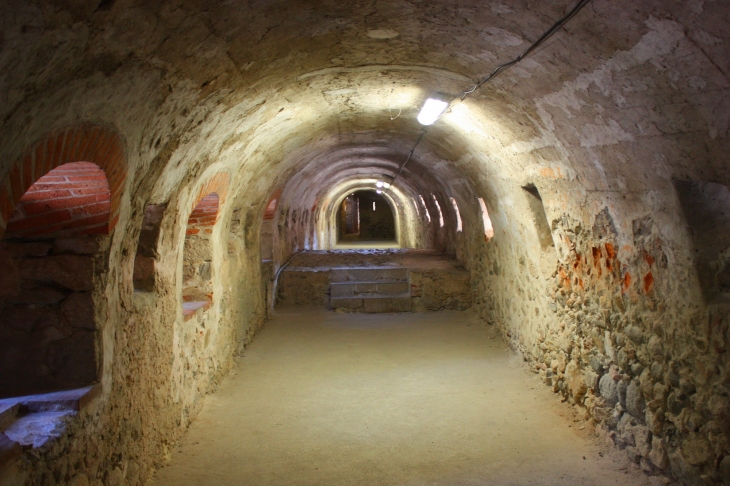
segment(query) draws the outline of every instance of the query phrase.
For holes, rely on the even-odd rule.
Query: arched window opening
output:
[[[462,225],[462,221],[459,210],[458,205],[456,201],[452,196],[450,200],[454,209],[457,221],[457,232],[462,232],[463,228]]]
[[[483,198],[479,197],[478,200],[480,205],[483,224],[485,241],[489,241],[494,235],[494,231],[493,227],[487,208],[486,204]]]
[[[674,180],[674,185],[688,226],[694,247],[693,258],[703,296],[708,304],[726,304],[730,302],[730,191],[727,186],[715,182],[685,181]],[[635,241],[648,241],[656,231],[651,216],[634,221],[633,228]],[[651,291],[651,283],[644,276],[644,287],[646,292]]]
[[[111,195],[105,172],[96,165],[88,162],[74,162],[61,165],[38,179],[24,194],[15,206],[0,245],[0,356],[2,364],[0,386],[0,398],[35,394],[83,387],[98,381],[97,331],[94,293],[97,279],[105,272],[106,251],[105,236],[109,231]]]
[[[150,204],[146,208],[138,242],[134,264],[133,281],[135,291],[150,292],[154,290],[155,282],[155,267],[158,256],[157,249],[157,243],[160,230],[160,226],[166,207],[164,204]]]
[[[278,190],[270,199],[265,209],[262,222],[260,242],[260,250],[262,262],[270,262],[273,258],[274,221],[278,205],[278,199],[280,196],[282,190]]]
[[[444,220],[442,210],[440,206],[439,202],[437,198],[433,193],[432,196],[434,202],[436,206],[439,217],[439,225],[440,227],[444,227]]]
[[[268,204],[265,210],[264,219],[271,220],[273,219],[276,211],[277,203],[278,202],[276,198],[272,198]]]
[[[425,201],[422,195],[417,196],[419,197],[420,201],[423,206],[425,210],[425,215],[429,224],[431,223],[431,216]]]
[[[389,246],[395,242],[396,238],[395,217],[391,206],[383,196],[373,191],[362,190],[347,196],[339,206],[337,219],[338,229],[338,242],[385,243]]]
[[[555,246],[552,238],[552,234],[543,203],[542,198],[537,188],[534,184],[529,184],[523,187],[527,196],[528,202],[542,250]]]
[[[183,255],[183,288],[182,292],[183,304],[183,314],[187,320],[200,309],[206,310],[210,307],[213,298],[212,237],[213,228],[217,220],[219,208],[219,197],[217,193],[210,193],[202,198],[197,204],[189,216],[186,233]]]

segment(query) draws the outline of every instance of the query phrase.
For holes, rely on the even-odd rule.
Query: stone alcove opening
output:
[[[140,232],[134,264],[133,282],[135,291],[140,292],[152,292],[155,287],[155,267],[159,256],[157,252],[157,245],[162,219],[166,208],[166,204],[149,204],[145,209],[143,221]]]
[[[730,192],[727,186],[718,183],[694,181],[674,181],[675,188],[690,231],[694,249],[694,263],[703,295],[707,304],[730,303]]]
[[[275,226],[275,218],[281,196],[282,189],[278,189],[270,198],[265,208],[262,222],[260,240],[260,250],[262,262],[270,262],[273,258],[273,251]]]
[[[463,224],[460,212],[457,201],[453,197],[449,197],[450,201],[454,211],[457,226],[456,227],[456,232],[459,233],[463,231]]]
[[[183,315],[187,318],[193,315],[200,309],[207,310],[213,301],[213,248],[212,235],[219,211],[219,197],[217,193],[210,193],[200,199],[191,213],[188,220],[183,253],[182,297]]]
[[[555,247],[549,222],[545,210],[542,198],[537,187],[533,184],[528,184],[522,187],[525,192],[541,248],[544,251],[550,249],[554,251]]]
[[[481,215],[483,224],[484,236],[486,242],[490,241],[494,236],[494,230],[493,226],[488,210],[487,206],[483,198],[479,197],[478,200],[480,207]]]
[[[26,191],[15,206],[0,244],[0,351],[3,378],[0,382],[0,397],[21,396],[82,387],[98,382],[100,355],[98,350],[94,295],[106,267],[111,197],[109,185],[104,171],[91,162],[74,162],[61,165],[42,176]]]
[[[396,243],[397,238],[395,214],[389,201],[376,191],[360,190],[349,195],[343,200],[338,209],[337,222],[338,242],[379,242]]]

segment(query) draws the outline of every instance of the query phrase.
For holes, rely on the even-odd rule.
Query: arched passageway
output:
[[[338,243],[343,244],[367,245],[372,247],[380,245],[397,245],[396,216],[388,200],[375,191],[364,191],[360,190],[348,195],[338,207],[337,216]]]
[[[730,325],[729,286],[730,8],[725,1],[581,0],[558,2],[461,0],[352,2],[271,0],[263,2],[217,2],[214,9],[192,0],[41,2],[3,2],[0,53],[0,306],[0,387],[4,396],[33,393],[0,407],[0,481],[12,484],[147,484],[205,407],[206,396],[223,386],[226,376],[281,378],[281,390],[266,389],[266,381],[238,383],[248,394],[241,416],[267,426],[240,447],[237,464],[257,465],[251,448],[284,424],[299,439],[268,448],[301,468],[327,461],[332,477],[388,483],[378,468],[383,461],[426,482],[448,483],[449,461],[465,460],[474,434],[476,463],[491,465],[462,480],[479,484],[502,477],[484,452],[501,439],[450,416],[461,413],[484,425],[490,405],[475,398],[501,392],[484,370],[494,370],[485,335],[510,347],[542,385],[571,408],[574,423],[553,415],[533,427],[551,431],[557,425],[593,431],[630,463],[631,480],[722,485],[730,475]],[[49,408],[35,394],[92,384],[81,397],[52,400],[64,406],[63,426],[35,442],[17,431],[33,421],[27,411]],[[313,430],[357,431],[355,439],[389,438],[376,461],[366,450],[345,468],[332,459],[354,443],[297,449]],[[86,209],[38,201],[45,175],[71,182],[70,167],[100,184],[71,191]],[[448,439],[435,451],[406,415],[392,421],[387,410],[423,411],[422,425]],[[525,440],[515,452],[537,471],[557,457]],[[346,252],[337,246],[353,235],[394,239],[394,244]],[[415,312],[425,319],[453,318],[422,329],[407,324]],[[347,200],[353,194],[384,197],[366,209]],[[442,386],[428,376],[464,385],[450,394],[428,394]],[[501,388],[516,393],[538,387],[515,377]],[[601,483],[571,469],[564,483]],[[342,415],[324,412],[323,395],[342,405]],[[387,225],[362,219],[389,207]],[[471,397],[484,407],[468,411],[458,397]],[[448,369],[464,369],[474,381],[459,381]],[[586,454],[587,470],[603,465],[596,455]],[[352,429],[336,427],[338,419],[358,424]],[[624,465],[610,461],[606,478]],[[398,381],[398,370],[413,378],[412,384]],[[268,422],[272,406],[283,421]],[[380,344],[360,348],[359,337]],[[313,484],[327,482],[308,469]],[[207,484],[219,482],[209,466]]]

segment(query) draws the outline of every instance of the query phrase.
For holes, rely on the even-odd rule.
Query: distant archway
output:
[[[395,214],[388,200],[375,191],[365,190],[359,190],[344,198],[338,209],[337,224],[339,242],[390,242],[395,243],[397,238]]]

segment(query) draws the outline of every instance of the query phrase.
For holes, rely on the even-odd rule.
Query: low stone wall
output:
[[[410,271],[412,310],[417,312],[445,310],[466,310],[472,306],[472,298],[470,274],[466,271]]]
[[[283,271],[279,276],[277,288],[277,305],[329,305],[330,270],[322,270],[291,268]]]
[[[416,312],[447,310],[466,310],[472,306],[472,298],[470,282],[470,274],[466,271],[440,270],[426,271],[408,271],[411,287],[411,309]],[[330,279],[331,269],[311,269],[299,267],[285,269],[279,277],[277,289],[277,305],[329,305]]]

